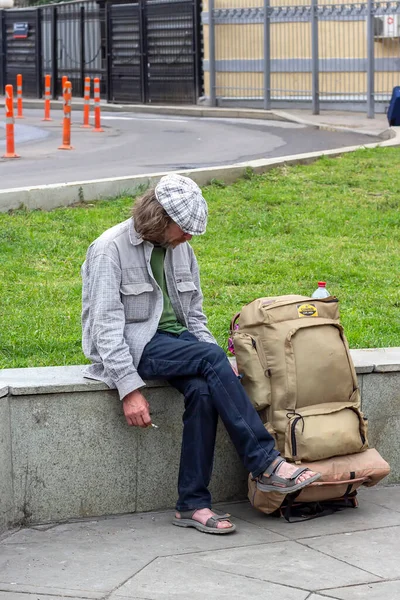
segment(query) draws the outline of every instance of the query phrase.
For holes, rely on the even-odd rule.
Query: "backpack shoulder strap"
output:
[[[236,321],[237,321],[240,316],[241,313],[239,312],[235,314],[231,321],[230,326],[230,333],[232,334],[235,330]]]

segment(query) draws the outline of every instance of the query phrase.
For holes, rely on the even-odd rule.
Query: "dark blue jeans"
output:
[[[218,416],[220,416],[245,467],[255,477],[264,472],[267,467],[279,454],[274,448],[274,440],[264,427],[237,377],[233,371],[224,351],[217,345],[199,341],[190,332],[186,331],[179,335],[157,332],[145,348],[137,371],[143,379],[167,379],[169,383],[183,394],[185,401],[185,408],[183,416],[183,432],[178,487],[179,496],[176,508],[180,511],[211,507],[211,497],[208,488],[212,472]]]

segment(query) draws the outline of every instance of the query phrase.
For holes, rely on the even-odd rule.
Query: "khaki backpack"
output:
[[[358,453],[368,449],[367,424],[360,410],[360,395],[354,368],[342,327],[339,322],[338,302],[335,297],[316,299],[298,295],[260,298],[244,306],[241,312],[232,319],[231,332],[239,373],[242,377],[242,382],[255,408],[259,411],[267,428],[275,438],[278,450],[287,460],[296,462],[321,460],[335,456]]]

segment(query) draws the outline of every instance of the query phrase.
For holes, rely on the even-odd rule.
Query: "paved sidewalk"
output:
[[[55,600],[60,597],[117,600],[131,599],[144,600],[229,600],[322,600],[328,598],[347,600],[399,600],[400,594],[400,486],[380,487],[360,491],[360,507],[304,523],[291,524],[259,514],[247,502],[220,506],[233,515],[239,531],[225,536],[202,534],[191,529],[181,529],[171,525],[172,511],[128,515],[33,527],[7,535],[0,544],[0,600]]]
[[[369,135],[379,135],[388,130],[389,126],[387,118],[385,114],[376,114],[374,119],[368,119],[365,113],[345,111],[323,111],[318,115],[313,115],[311,111],[307,110],[297,110],[293,109],[289,111],[273,111],[278,116],[285,117],[295,122],[311,124],[321,127],[333,128],[337,130],[346,130],[355,131]]]

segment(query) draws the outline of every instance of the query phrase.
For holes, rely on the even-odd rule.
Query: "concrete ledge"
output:
[[[400,348],[392,347],[390,348],[368,349],[359,349],[351,350],[352,359],[356,367],[356,370],[358,374],[377,372],[382,373],[387,372],[400,371]]]
[[[13,396],[58,393],[62,392],[109,391],[108,386],[101,382],[83,377],[84,365],[71,365],[73,366],[5,369],[0,370],[0,397],[9,394]],[[378,373],[400,371],[400,347],[388,347],[390,348],[351,349],[351,355],[357,374],[361,375],[374,372]],[[148,390],[157,387],[169,387],[166,381],[147,381]],[[235,358],[230,358],[231,362],[235,362]]]
[[[164,381],[148,382],[145,394],[151,405],[153,419],[159,429],[140,430],[127,427],[116,392],[103,384],[83,377],[83,366],[75,366],[0,370],[0,531],[12,525],[169,508],[175,504],[182,423],[183,398]],[[398,432],[400,428],[400,348],[351,350],[358,375],[362,396],[362,407],[370,422],[369,441],[391,465],[392,471],[386,483],[400,483],[400,458],[398,450]],[[214,502],[245,499],[247,492],[247,475],[222,425],[219,426],[214,473],[211,486]]]

